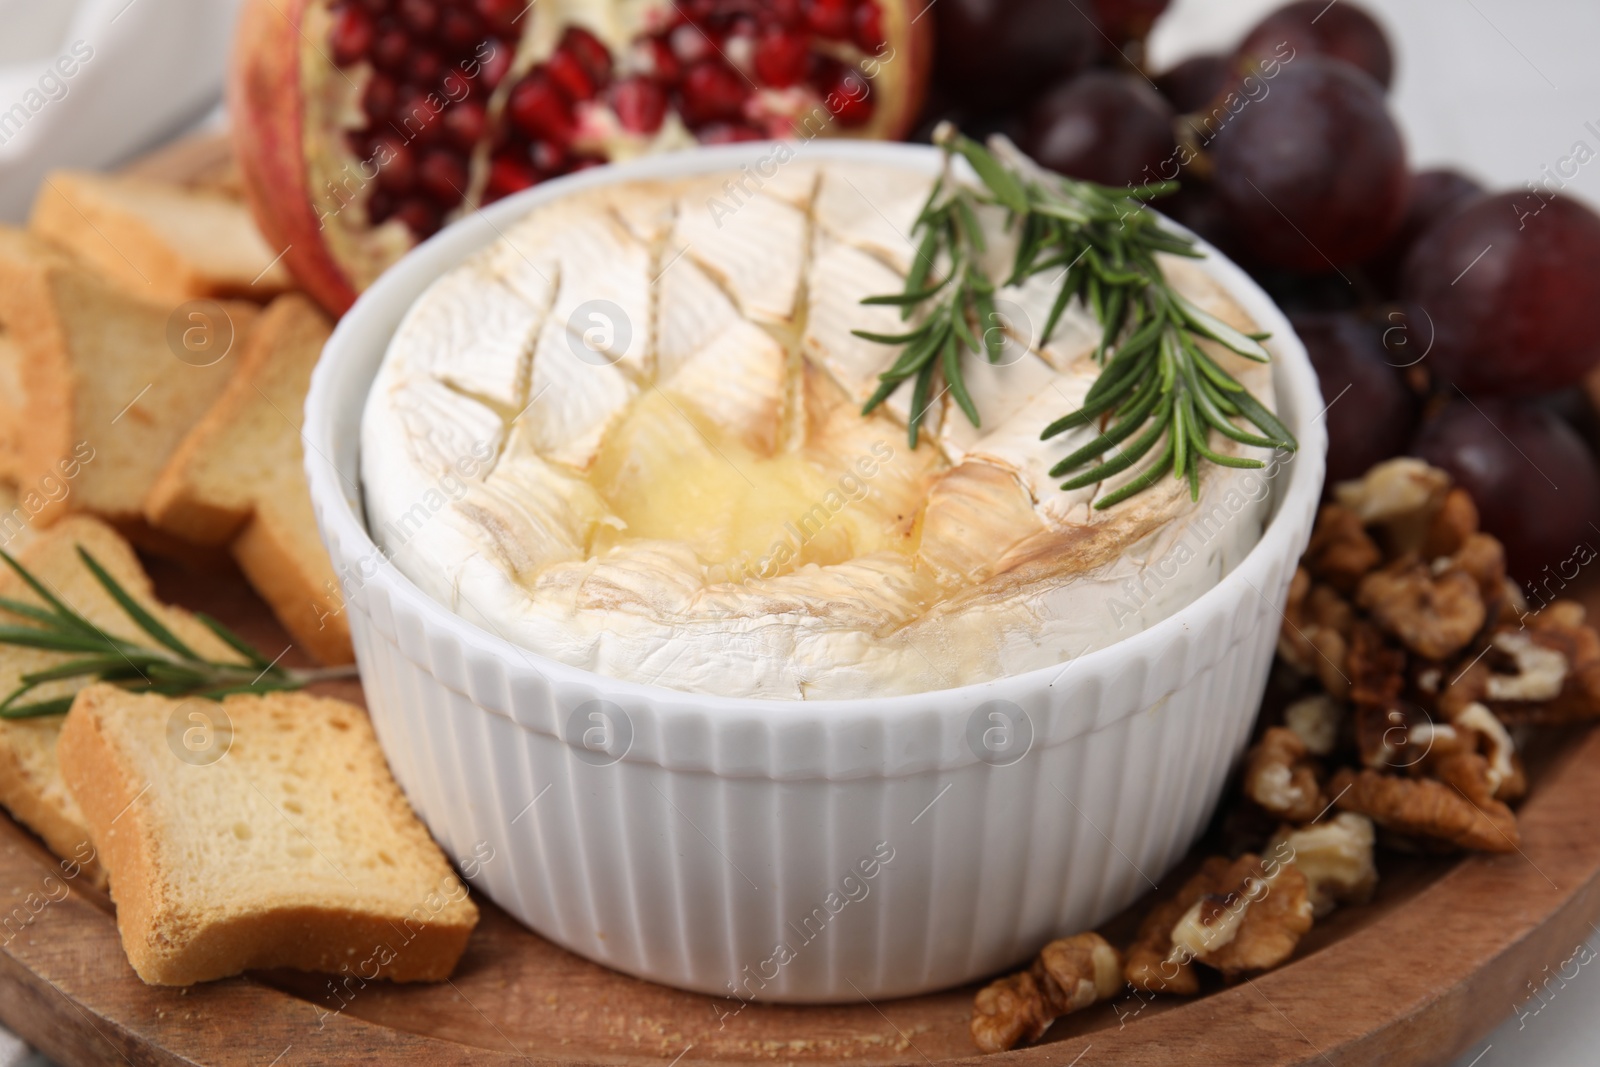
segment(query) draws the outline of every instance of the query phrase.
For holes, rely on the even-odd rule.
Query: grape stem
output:
[[[1169,469],[1198,498],[1201,463],[1260,469],[1262,460],[1219,453],[1211,448],[1213,431],[1247,446],[1293,451],[1297,444],[1287,428],[1207,352],[1208,343],[1262,364],[1270,360],[1261,335],[1243,333],[1198,307],[1170,286],[1156,257],[1160,254],[1204,258],[1192,239],[1167,228],[1145,203],[1176,191],[1174,181],[1120,189],[1066,178],[1044,170],[1001,135],[983,146],[942,122],[933,138],[944,154],[944,166],[914,226],[918,250],[902,292],[865,298],[862,304],[896,306],[915,326],[901,334],[852,331],[866,340],[902,348],[862,410],[868,415],[908,380],[914,381],[907,436],[915,449],[937,376],[975,427],[981,419],[964,381],[963,358],[982,351],[992,363],[1001,359],[1007,327],[995,309],[996,284],[981,264],[987,246],[978,215],[979,206],[1001,207],[1019,242],[1007,287],[1046,271],[1062,271],[1061,285],[1037,345],[1046,345],[1073,299],[1091,308],[1102,331],[1094,356],[1102,370],[1079,408],[1045,427],[1041,440],[1092,424],[1101,432],[1051,468],[1064,490],[1083,488],[1132,469],[1154,450],[1156,456],[1134,477],[1096,501],[1096,509],[1109,508],[1156,484]],[[976,186],[956,177],[955,159],[964,159],[980,180]]]

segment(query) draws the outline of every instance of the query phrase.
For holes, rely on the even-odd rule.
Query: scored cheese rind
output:
[[[363,415],[363,474],[370,527],[385,553],[426,591],[463,616],[540,654],[615,677],[713,695],[783,699],[850,697],[936,690],[1063,663],[1166,618],[1217,582],[1257,541],[1271,501],[1268,472],[1203,466],[1198,502],[1171,476],[1112,509],[1092,505],[1145,470],[1160,448],[1114,479],[1066,492],[1051,468],[1099,433],[1092,425],[1041,440],[1046,426],[1080,405],[1097,375],[1098,324],[1080,302],[1072,303],[1049,339],[1039,336],[1056,293],[1047,277],[1000,290],[1002,356],[962,355],[976,426],[937,378],[916,450],[906,440],[912,383],[906,382],[868,417],[860,410],[899,351],[852,332],[903,333],[920,320],[861,299],[902,289],[914,250],[910,232],[930,186],[927,176],[878,165],[789,163],[753,182],[745,172],[674,182],[635,182],[582,192],[537,209],[422,295],[391,343]],[[1254,328],[1235,300],[1202,267],[1176,258],[1162,265],[1190,300],[1240,329]],[[630,338],[588,337],[573,313],[598,299],[623,310]],[[1270,407],[1270,370],[1205,342],[1214,358]],[[1268,458],[1213,434],[1214,449]],[[1009,255],[1006,234],[995,233],[994,256]]]

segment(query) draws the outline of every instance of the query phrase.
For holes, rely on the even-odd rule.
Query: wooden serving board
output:
[[[436,985],[370,984],[333,993],[327,977],[267,972],[182,990],[148,988],[135,976],[121,952],[111,903],[101,892],[63,878],[57,863],[29,832],[0,816],[0,1020],[63,1065],[267,1065],[378,1063],[404,1067],[455,1064],[657,1064],[661,1067],[782,1062],[861,1065],[977,1062],[967,1029],[974,987],[905,1000],[819,1007],[749,1006],[652,985],[594,965],[537,937],[480,897],[484,917],[452,982]],[[1446,1062],[1494,1026],[1528,995],[1529,983],[1571,956],[1600,914],[1600,732],[1574,734],[1529,753],[1532,791],[1519,814],[1525,842],[1521,853],[1441,861],[1383,854],[1378,899],[1368,907],[1342,909],[1312,930],[1292,964],[1251,981],[1188,1001],[1123,999],[1059,1021],[1041,1045],[984,1060],[991,1065],[1131,1065],[1437,1064]],[[272,654],[291,642],[235,572],[191,572],[156,559],[149,562],[162,598],[214,614]],[[360,700],[359,685],[343,682],[328,694]]]

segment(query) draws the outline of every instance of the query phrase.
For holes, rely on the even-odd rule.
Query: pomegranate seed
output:
[[[870,85],[859,71],[841,66],[824,93],[824,104],[843,127],[856,127],[864,124],[871,118],[874,108],[870,93]]]
[[[453,50],[459,53],[469,53],[481,38],[483,31],[482,21],[473,12],[452,8],[445,11],[440,18],[440,39]]]
[[[446,134],[457,147],[470,152],[483,137],[487,126],[486,113],[483,103],[473,100],[464,100],[449,107],[444,113],[443,122]]]
[[[366,57],[373,45],[376,34],[376,25],[371,15],[362,8],[348,4],[338,10],[330,38],[334,62],[341,66],[351,65]]]
[[[689,21],[700,23],[708,22],[716,16],[717,12],[716,0],[677,0],[676,5]]]
[[[508,106],[510,116],[520,129],[530,137],[554,140],[562,144],[570,143],[575,133],[575,122],[571,104],[556,85],[536,69],[512,90]]]
[[[493,159],[490,166],[486,192],[489,199],[497,199],[530,187],[539,181],[539,175],[529,163],[511,156],[499,156]]]
[[[356,0],[360,5],[375,15],[384,13],[389,8],[389,0]]]
[[[397,27],[391,26],[379,31],[371,50],[371,57],[375,65],[382,69],[393,71],[400,71],[406,63],[410,50],[410,42],[404,32]]]
[[[800,0],[769,0],[760,14],[767,25],[778,25],[786,27],[799,26],[803,21]]]
[[[393,113],[398,91],[398,87],[394,79],[380,72],[374,72],[366,87],[363,96],[363,111],[374,124],[387,120]]]
[[[430,101],[428,92],[415,87],[403,87],[400,92],[392,122],[403,134],[408,141],[413,140],[423,144],[431,144],[437,141],[444,133],[440,110]]]
[[[566,30],[558,47],[559,52],[570,54],[583,68],[592,83],[598,88],[609,84],[612,72],[612,58],[607,46],[588,30],[577,26],[572,26]]]
[[[445,150],[433,150],[426,154],[418,168],[417,177],[421,189],[442,205],[451,206],[460,202],[465,194],[468,178],[466,165],[455,153]]]
[[[524,11],[531,5],[520,0],[475,0],[476,12],[498,33],[504,36],[516,36],[520,33],[519,24]]]
[[[397,138],[381,137],[372,143],[370,154],[371,163],[378,168],[377,182],[380,188],[396,194],[404,194],[414,188],[416,179],[415,161],[410,149]]]
[[[610,101],[622,127],[631,132],[643,134],[654,134],[661,128],[667,109],[667,98],[663,87],[643,75],[634,75],[617,83],[611,90]]]
[[[578,59],[570,53],[559,50],[553,53],[543,69],[545,73],[565,94],[568,98],[577,101],[587,101],[595,96],[596,86]]]
[[[437,82],[444,68],[444,62],[437,53],[425,48],[417,47],[412,50],[408,57],[406,64],[407,79],[417,84],[431,86]]]
[[[874,0],[864,0],[855,9],[853,15],[853,38],[858,47],[870,54],[878,54],[884,46],[886,38],[883,29],[882,10]]]
[[[676,84],[681,79],[682,67],[667,40],[661,37],[653,37],[645,42],[647,70],[652,73],[657,81],[668,86]]]
[[[528,158],[535,169],[540,173],[549,174],[561,173],[568,165],[569,155],[563,147],[548,141],[536,141],[528,149]]]
[[[680,91],[685,122],[692,127],[719,121],[736,120],[742,116],[744,102],[750,91],[749,83],[720,60],[706,60],[695,64],[686,71]]]
[[[593,156],[586,156],[576,159],[566,173],[575,173],[604,165],[608,162],[604,158]]]
[[[708,39],[705,32],[690,23],[675,28],[669,36],[671,50],[682,65],[694,62],[713,53],[714,42]]]
[[[426,199],[419,197],[413,197],[402,202],[392,216],[404,223],[420,240],[432,236],[441,227],[442,215],[438,208]]]
[[[851,35],[851,12],[848,0],[806,0],[806,21],[811,30],[820,36],[832,39],[848,39]]]
[[[763,84],[777,88],[785,88],[795,85],[803,78],[808,58],[808,41],[798,33],[777,28],[765,32],[757,43],[753,64],[756,75]]]
[[[483,95],[490,95],[509,71],[513,58],[513,50],[511,46],[492,38],[479,43],[473,55],[481,57],[475,82]]]
[[[374,189],[367,202],[367,214],[369,223],[375,226],[380,224],[392,216],[395,206],[394,197],[386,191],[381,189]]]
[[[736,143],[764,139],[761,131],[748,125],[736,123],[717,123],[705,127],[697,133],[697,139],[700,143],[710,145]]]
[[[437,26],[440,12],[433,0],[399,0],[398,11],[400,20],[414,35],[425,36],[431,34]]]

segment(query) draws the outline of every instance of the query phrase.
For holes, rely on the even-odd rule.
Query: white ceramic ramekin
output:
[[[425,286],[537,204],[598,183],[726,170],[773,159],[771,144],[700,150],[595,170],[540,186],[446,229],[385,274],[340,323],[313,378],[306,416],[307,469],[319,524],[342,583],[368,704],[393,770],[418,812],[483,893],[542,935],[595,961],[663,983],[735,998],[806,1002],[906,995],[959,984],[1019,963],[1052,936],[1091,927],[1151,888],[1190,845],[1210,814],[1256,714],[1293,568],[1306,543],[1321,488],[1326,443],[1316,376],[1286,320],[1244,273],[1215,253],[1205,262],[1273,338],[1278,409],[1302,446],[1296,458],[1272,469],[1274,517],[1245,561],[1193,604],[1148,630],[1064,665],[986,684],[909,696],[816,702],[732,700],[619,682],[519,649],[432,601],[387,561],[365,528],[359,494],[358,426],[366,396],[394,328]],[[900,145],[812,142],[797,158],[883,161],[932,170],[934,150]]]

